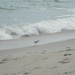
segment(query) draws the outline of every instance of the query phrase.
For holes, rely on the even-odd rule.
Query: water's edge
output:
[[[75,31],[67,31],[60,33],[56,33],[52,34],[39,36],[37,38],[37,36],[25,38],[26,39],[20,39],[12,40],[8,40],[2,41],[1,39],[0,44],[0,50],[4,50],[18,48],[27,47],[32,46],[41,45],[50,43],[62,41],[66,40],[73,39],[75,38]],[[39,42],[37,43],[35,43],[36,40],[37,41]],[[39,40],[40,41],[38,41],[38,40]]]

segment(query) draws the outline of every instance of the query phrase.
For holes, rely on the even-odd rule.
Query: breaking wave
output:
[[[48,33],[52,33],[61,32],[67,30],[74,30],[75,28],[75,18],[73,17],[69,17],[71,18],[65,18],[53,20],[43,21],[33,24],[29,24],[15,25],[0,25],[0,40],[4,40],[15,39],[23,37],[34,36],[41,34],[43,34],[44,32],[44,34]]]

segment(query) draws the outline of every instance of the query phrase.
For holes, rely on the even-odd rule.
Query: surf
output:
[[[21,24],[17,25],[0,25],[0,40],[4,40],[15,39],[23,37],[27,37],[34,36],[42,34],[53,33],[61,32],[67,30],[74,30],[75,28],[75,17],[72,17],[68,18],[62,18],[54,20],[41,21],[36,23],[29,24],[25,24],[19,25]]]

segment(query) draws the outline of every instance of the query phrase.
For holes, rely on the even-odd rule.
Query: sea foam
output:
[[[42,21],[41,21],[37,23],[31,24],[27,24],[13,25],[0,25],[0,40],[5,40],[14,39],[21,38],[23,35],[23,37],[28,36],[35,36],[41,34],[45,33],[44,34],[48,33],[52,33],[61,32],[67,30],[74,30],[75,28],[75,18],[73,17],[69,17],[71,18],[63,18],[54,20]]]

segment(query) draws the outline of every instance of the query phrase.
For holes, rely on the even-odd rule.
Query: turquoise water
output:
[[[33,36],[38,35],[44,33],[51,33],[60,32],[66,30],[70,30],[75,29],[75,0],[0,0],[0,40],[8,39],[12,39],[19,38],[26,35],[27,36]]]

